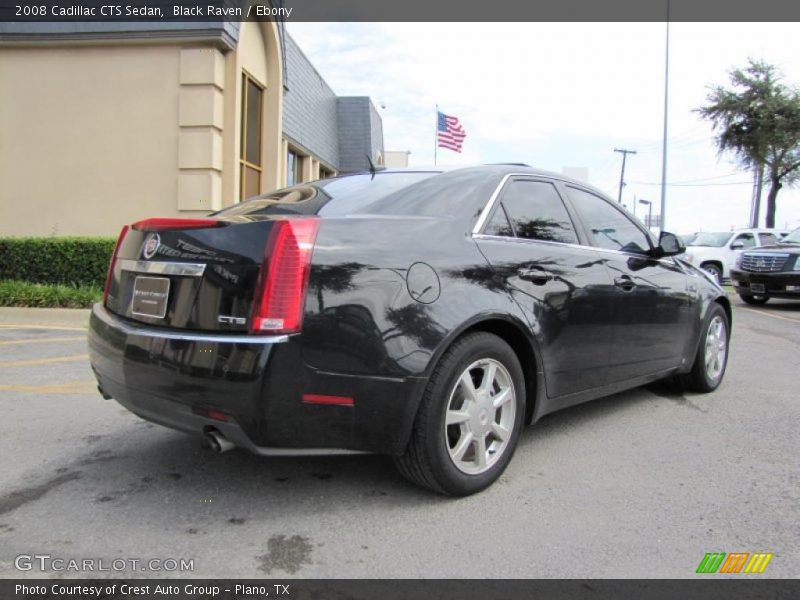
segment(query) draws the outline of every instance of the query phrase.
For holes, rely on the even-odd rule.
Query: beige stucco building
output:
[[[193,216],[216,210],[242,199],[292,183],[316,179],[332,173],[366,168],[366,155],[380,162],[383,150],[381,119],[368,98],[337,98],[285,31],[273,22],[241,22],[211,27],[207,24],[179,24],[177,29],[148,29],[148,23],[129,23],[130,30],[111,29],[109,24],[0,24],[0,235],[115,235],[122,225],[149,216]]]

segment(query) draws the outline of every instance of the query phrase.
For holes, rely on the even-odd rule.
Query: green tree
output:
[[[794,184],[800,177],[800,94],[797,89],[783,84],[775,67],[761,60],[749,59],[748,67],[730,70],[730,88],[720,86],[712,87],[707,97],[707,105],[696,110],[700,115],[711,122],[716,133],[716,144],[720,153],[732,152],[742,166],[762,171],[770,184],[766,209],[766,227],[774,227],[777,195],[782,187]]]

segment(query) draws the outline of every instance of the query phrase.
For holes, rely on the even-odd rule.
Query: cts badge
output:
[[[218,315],[218,322],[220,323],[234,325],[245,325],[247,320],[246,318],[240,317],[236,317],[224,315]]]
[[[160,243],[160,236],[156,233],[150,233],[146,239],[143,249],[142,254],[145,259],[149,259],[153,257],[156,253],[159,247]]]

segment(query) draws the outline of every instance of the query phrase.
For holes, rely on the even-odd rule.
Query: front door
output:
[[[590,243],[600,251],[615,291],[613,318],[614,330],[610,364],[610,381],[615,382],[652,374],[679,366],[690,331],[690,299],[687,292],[687,278],[680,266],[671,258],[656,260],[648,257],[645,253],[651,246],[652,241],[646,232],[615,204],[593,193],[574,186],[565,186],[567,194],[581,221]]]

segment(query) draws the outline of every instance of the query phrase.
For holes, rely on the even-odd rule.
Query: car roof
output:
[[[525,175],[558,180],[570,184],[589,189],[604,197],[609,198],[608,194],[588,183],[559,173],[533,167],[524,163],[494,163],[490,164],[466,165],[425,165],[416,167],[388,168],[379,168],[375,174],[399,172],[397,173],[448,173],[458,171],[485,171],[487,175],[503,176],[510,175]],[[341,176],[371,174],[370,170],[343,174]]]

